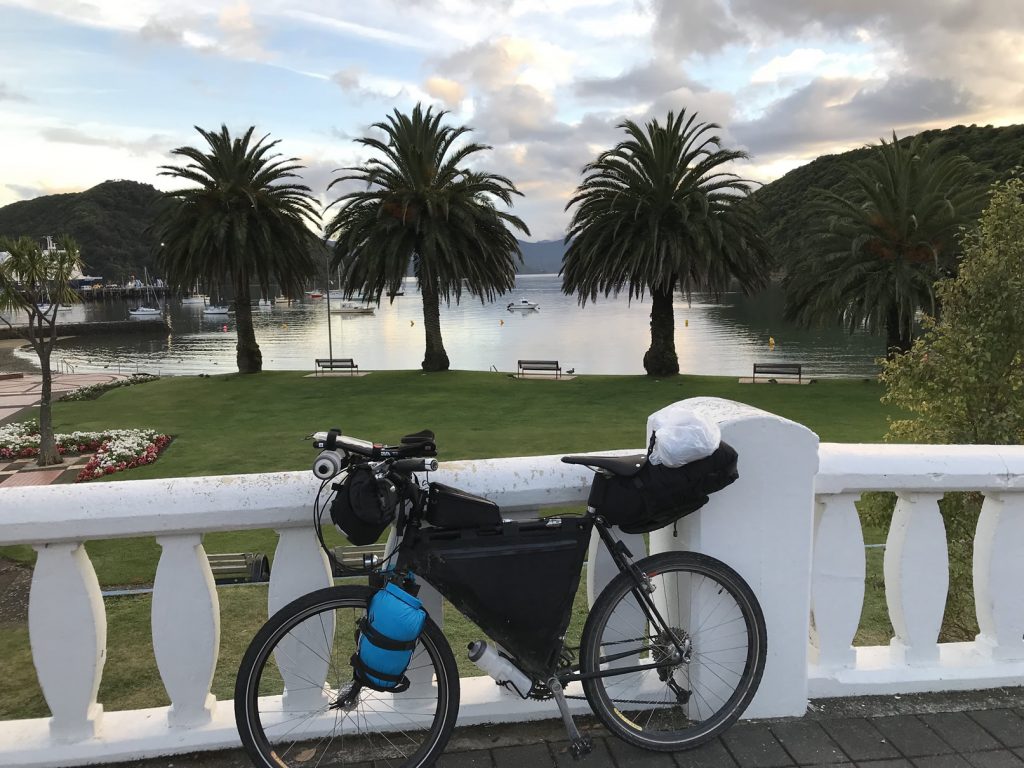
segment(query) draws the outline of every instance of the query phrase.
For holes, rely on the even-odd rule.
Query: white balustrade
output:
[[[798,425],[747,407],[701,397],[689,403],[721,423],[724,437],[740,451],[740,480],[678,525],[649,534],[651,552],[692,549],[726,560],[748,581],[764,607],[768,625],[770,662],[750,715],[790,714],[805,696],[850,695],[1019,685],[1024,669],[1024,447],[855,445],[816,444],[816,436]],[[214,701],[209,688],[219,643],[219,606],[200,538],[206,532],[260,528],[280,532],[267,601],[271,612],[301,595],[332,583],[329,567],[309,524],[317,483],[308,472],[0,489],[0,545],[29,544],[38,552],[29,605],[29,632],[38,678],[53,717],[0,722],[0,764],[14,766],[68,766],[237,746],[232,701]],[[162,547],[153,596],[154,654],[172,706],[158,709],[105,712],[96,698],[106,654],[106,618],[97,580],[82,541],[155,535]],[[446,463],[432,478],[488,497],[513,513],[586,502],[591,472],[547,456]],[[951,491],[975,491],[986,495],[975,539],[974,576],[980,633],[974,642],[936,644],[948,569],[937,499]],[[887,596],[897,637],[892,644],[851,648],[864,597],[864,549],[855,500],[867,491],[895,491],[900,498],[886,551]],[[519,702],[482,677],[463,679],[460,724],[556,717],[552,702]],[[615,573],[609,557],[592,549],[586,580],[591,599]],[[657,596],[679,619],[700,606],[701,595]],[[311,658],[301,672],[308,679],[326,682],[326,672]],[[426,585],[421,595],[436,620],[440,619],[440,602]],[[636,556],[643,553],[643,537],[624,537]],[[302,695],[327,695],[318,681]],[[585,702],[572,700],[574,711],[585,711]]]

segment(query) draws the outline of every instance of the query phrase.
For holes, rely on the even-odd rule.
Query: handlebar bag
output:
[[[461,612],[510,654],[521,668],[539,680],[546,680],[557,668],[592,529],[592,520],[587,517],[567,517],[533,521],[507,522],[488,528],[451,529],[423,528],[408,532],[401,545],[399,567],[408,566],[433,586]]]
[[[335,485],[337,492],[332,502],[330,511],[332,522],[353,545],[361,546],[375,543],[384,531],[394,520],[397,496],[394,486],[389,480],[375,478],[371,469],[364,465],[355,465],[350,467],[345,478]]]
[[[708,457],[673,468],[648,462],[632,477],[596,473],[591,488],[588,505],[597,509],[608,522],[619,527],[624,533],[646,533],[669,525],[707,504],[709,494],[719,491],[738,479],[737,452],[725,442],[721,442],[718,448]]]
[[[379,691],[401,692],[408,688],[409,682],[405,675],[427,616],[420,600],[393,583],[389,583],[371,598],[365,619],[359,625],[357,652],[351,659],[355,677],[365,685]]]

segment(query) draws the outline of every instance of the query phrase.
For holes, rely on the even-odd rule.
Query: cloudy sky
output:
[[[321,196],[336,167],[359,162],[366,154],[352,140],[395,108],[409,110],[418,100],[450,110],[450,121],[474,127],[474,138],[495,147],[483,163],[513,179],[525,196],[516,207],[537,239],[561,237],[567,219],[563,209],[585,163],[616,140],[621,119],[642,120],[684,108],[721,125],[724,143],[750,152],[752,161],[739,172],[765,182],[821,154],[872,142],[883,135],[958,124],[1024,123],[1024,0],[298,0],[175,0],[0,0],[0,205],[52,192],[81,190],[112,177],[169,185],[156,174],[172,148],[200,140],[192,126],[241,130],[254,123],[307,165],[306,182]]]

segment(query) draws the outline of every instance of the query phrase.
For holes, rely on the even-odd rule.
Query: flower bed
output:
[[[131,468],[154,462],[159,454],[171,441],[170,437],[151,430],[109,430],[104,432],[88,432],[80,431],[67,434],[54,434],[58,452],[62,455],[96,452],[76,478],[79,482],[100,477]],[[38,426],[34,421],[0,426],[0,459],[6,460],[35,457],[39,452],[39,437]]]

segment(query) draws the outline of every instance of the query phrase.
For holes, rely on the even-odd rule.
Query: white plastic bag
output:
[[[720,446],[721,436],[719,426],[678,402],[666,407],[651,415],[647,423],[648,444],[649,446],[652,434],[656,437],[649,461],[653,464],[658,464],[674,468],[709,456]]]

